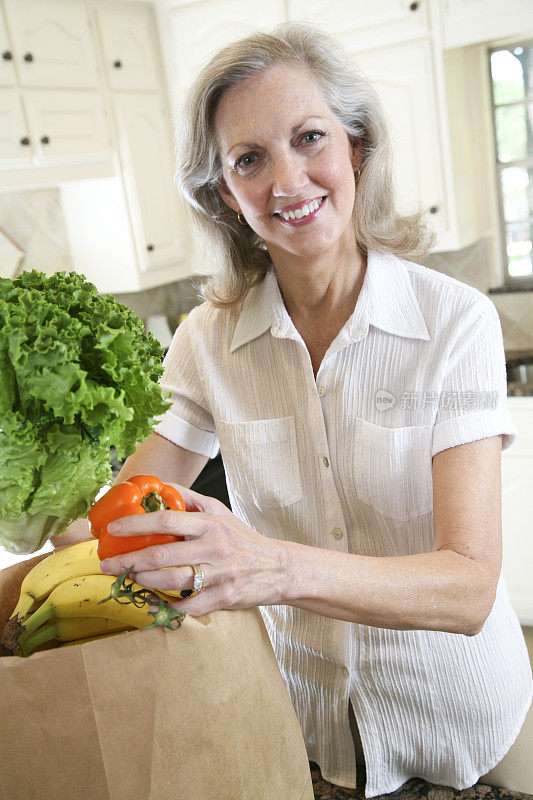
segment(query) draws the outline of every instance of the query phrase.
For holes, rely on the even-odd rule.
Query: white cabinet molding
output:
[[[443,6],[444,44],[446,48],[452,48],[511,37],[529,38],[533,33],[533,6],[531,0],[441,0]]]

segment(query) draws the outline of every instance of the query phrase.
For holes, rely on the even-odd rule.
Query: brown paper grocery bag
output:
[[[187,616],[178,630],[158,629],[129,632],[75,646],[39,651],[26,658],[0,657],[0,800],[245,800],[313,800],[312,780],[303,736],[260,613],[257,609],[215,612],[199,618]],[[22,578],[43,556],[29,559],[0,572],[0,626],[9,617],[17,601]]]

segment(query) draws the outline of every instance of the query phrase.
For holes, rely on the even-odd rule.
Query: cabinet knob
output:
[[[412,2],[409,7],[412,12],[413,12],[417,11],[419,7],[419,3],[417,2]]]
[[[42,136],[40,140],[42,144],[48,144],[49,142],[49,137],[45,135],[46,136]]]
[[[13,57],[11,51],[7,50],[2,53],[2,58],[7,61],[13,60],[12,59]]]
[[[147,246],[147,250],[151,252],[152,251],[154,250],[154,245],[152,244],[148,244]]]
[[[122,67],[122,64],[120,60],[117,60],[113,62],[113,66],[118,69]]]
[[[32,62],[34,59],[32,54],[28,52],[24,56],[24,60],[27,62]]]
[[[28,137],[24,137],[20,139],[20,144],[24,146],[26,146],[30,145],[30,140]]]
[[[429,210],[431,214],[435,214],[438,213],[438,206],[431,206]]]

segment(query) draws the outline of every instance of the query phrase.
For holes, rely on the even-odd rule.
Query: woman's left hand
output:
[[[186,540],[152,546],[101,561],[102,573],[120,575],[126,568],[131,567],[130,578],[144,587],[165,591],[192,589],[194,574],[191,565],[200,564],[204,579],[203,588],[194,596],[176,600],[175,607],[194,617],[220,609],[242,609],[256,606],[284,603],[284,589],[287,579],[289,552],[285,542],[265,537],[241,521],[222,502],[173,483],[186,503],[186,511],[167,510],[123,517],[108,525],[109,533],[118,536],[129,536],[162,533],[184,536]],[[120,530],[113,529],[118,522]]]

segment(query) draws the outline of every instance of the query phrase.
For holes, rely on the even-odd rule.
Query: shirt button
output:
[[[343,532],[340,528],[336,527],[332,531],[334,538],[339,539],[343,538]]]
[[[324,386],[320,386],[322,387],[319,387],[318,392],[319,396],[323,397],[325,395],[326,391],[325,387]]]
[[[326,467],[329,467],[329,461],[327,457],[323,457],[323,462]]]
[[[346,676],[349,676],[349,670],[344,666],[342,667],[343,671]]]

